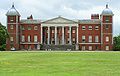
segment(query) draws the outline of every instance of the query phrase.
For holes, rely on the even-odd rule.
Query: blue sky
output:
[[[21,18],[24,19],[25,19],[32,14],[35,20],[36,19],[48,19],[56,17],[60,15],[66,18],[73,19],[90,19],[91,14],[101,14],[102,12],[105,8],[106,3],[109,2],[109,8],[113,11],[114,15],[114,23],[113,28],[114,26],[113,31],[114,35],[118,35],[120,32],[120,16],[119,18],[120,12],[120,4],[119,6],[120,1],[118,0],[0,0],[0,22],[5,25],[6,25],[6,15],[5,17],[6,12],[10,9],[13,2],[14,2],[16,8],[19,12],[21,14]]]

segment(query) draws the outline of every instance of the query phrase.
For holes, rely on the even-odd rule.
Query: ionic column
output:
[[[43,42],[43,27],[41,25],[41,45]]]
[[[62,26],[62,45],[64,45],[64,26]]]
[[[55,45],[57,45],[57,27],[55,25],[55,34],[54,32],[55,36]]]
[[[47,42],[49,46],[50,43],[50,27],[48,25],[48,41]]]
[[[78,26],[75,28],[77,29],[76,38],[76,44],[80,43],[78,41]]]
[[[69,43],[71,46],[71,26],[69,26]]]

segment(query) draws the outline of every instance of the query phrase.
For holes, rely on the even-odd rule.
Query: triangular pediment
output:
[[[71,24],[78,23],[72,20],[67,19],[60,16],[59,17],[48,20],[43,22],[43,23],[50,24]]]

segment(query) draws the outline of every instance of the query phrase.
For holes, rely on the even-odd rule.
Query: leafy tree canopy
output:
[[[114,38],[114,45],[113,49],[116,51],[120,51],[120,35],[116,36]]]
[[[0,22],[0,50],[1,50],[5,49],[6,39],[8,36],[7,31],[5,26],[3,26]],[[4,47],[4,48],[3,49],[3,47]]]

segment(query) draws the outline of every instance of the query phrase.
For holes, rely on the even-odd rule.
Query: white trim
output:
[[[113,37],[113,30],[114,32],[113,27],[113,15],[112,17],[112,44],[114,44]]]
[[[78,24],[41,24],[41,26],[46,27],[50,26],[51,27],[55,27],[55,26],[59,27],[64,26],[65,27],[66,26],[70,27],[68,26],[78,26]]]
[[[9,24],[20,24],[18,23],[6,23]]]
[[[109,25],[113,23],[102,23],[104,24],[108,24]]]
[[[69,44],[71,45],[72,44],[71,39],[72,33],[71,32],[72,28],[73,27],[69,26]]]
[[[103,43],[103,21],[102,23],[103,19],[102,21],[103,15],[101,15],[101,46]]]
[[[19,40],[18,31],[18,16],[16,16],[16,44],[19,43],[18,38]]]
[[[39,42],[20,42],[20,44],[39,44]]]
[[[55,25],[55,34],[54,32],[55,36],[55,45],[57,45],[57,27]]]
[[[41,38],[41,45],[43,42],[43,27],[41,25],[41,36],[40,34]]]
[[[78,36],[79,38],[78,33],[78,26],[76,27],[77,31],[77,38],[76,36],[77,40],[76,38],[77,43],[75,44],[78,44],[79,43],[78,38],[79,40]]]
[[[64,45],[65,40],[63,39],[65,38],[64,35],[65,29],[64,31],[64,26],[62,26],[62,44]]]
[[[49,25],[47,30],[48,34],[48,38],[46,39],[48,39],[47,43],[49,46],[50,42],[50,29]]]
[[[100,43],[78,43],[81,44],[102,44]]]

